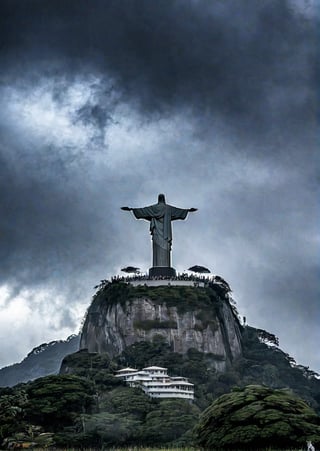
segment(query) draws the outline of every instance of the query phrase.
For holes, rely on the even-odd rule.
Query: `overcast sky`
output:
[[[151,265],[151,249],[148,224],[121,210],[120,206],[142,207],[156,202],[158,193],[165,193],[167,202],[182,208],[196,207],[199,211],[174,224],[173,264],[179,272],[195,264],[206,266],[229,281],[241,316],[245,315],[250,326],[266,329],[280,337],[280,347],[300,363],[320,372],[319,291],[319,171],[316,72],[317,46],[315,2],[299,0],[90,0],[2,0],[0,19],[0,193],[0,367],[21,360],[35,345],[55,339],[62,339],[79,330],[81,320],[99,281],[118,273],[124,265],[135,265],[146,271]]]

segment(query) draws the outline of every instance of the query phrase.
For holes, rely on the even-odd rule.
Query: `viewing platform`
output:
[[[135,280],[133,278],[133,280],[126,282],[129,283],[133,286],[148,286],[152,287],[163,286],[180,286],[201,287],[205,287],[205,282],[201,281],[178,280],[173,279],[167,280],[166,279],[162,280],[149,279]]]
[[[111,282],[122,282],[127,283],[135,287],[140,286],[158,287],[159,286],[180,286],[199,287],[203,288],[207,286],[215,281],[215,276],[199,276],[189,275],[184,273],[180,273],[172,277],[167,277],[161,276],[151,277],[147,274],[143,275],[142,274],[138,275],[139,274],[128,276],[116,276],[112,278]]]
[[[111,278],[111,283],[115,283],[120,282],[129,284],[135,287],[143,286],[148,287],[158,287],[162,286],[169,287],[187,287],[200,288],[213,287],[222,289],[227,293],[231,292],[231,290],[228,283],[218,275],[202,276],[197,276],[184,273],[179,273],[174,277],[151,277],[147,274],[137,274],[129,276],[115,276]],[[106,279],[103,283],[108,283]]]
[[[111,278],[111,283],[115,283],[120,282],[129,284],[135,287],[141,286],[156,287],[161,286],[174,287],[185,286],[199,288],[203,288],[213,286],[217,287],[219,286],[225,290],[226,292],[230,292],[231,290],[229,286],[225,280],[221,277],[216,275],[204,276],[200,276],[190,275],[185,273],[181,273],[173,277],[151,277],[147,274],[138,274],[127,276],[115,276]]]

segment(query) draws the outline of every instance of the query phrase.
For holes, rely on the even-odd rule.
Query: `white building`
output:
[[[164,368],[155,366],[151,366],[139,371],[139,370],[131,368],[125,368],[117,371],[115,376],[124,380],[131,387],[139,387],[149,396],[153,398],[181,398],[190,400],[194,400],[194,385],[187,380],[187,378],[181,377],[170,377],[167,373],[167,368]]]

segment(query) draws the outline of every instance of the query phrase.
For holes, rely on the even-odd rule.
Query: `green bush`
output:
[[[197,421],[199,416],[199,409],[185,400],[176,400],[162,400],[157,408],[148,413],[141,429],[141,437],[142,443],[147,443],[153,445],[164,444],[176,441],[178,439],[185,433],[193,428]]]
[[[95,405],[94,396],[95,390],[92,382],[83,378],[71,375],[56,375],[37,379],[26,386],[26,392],[28,396],[28,402],[25,409],[25,414],[29,421],[44,427],[49,431],[56,431],[61,427],[67,426],[73,423],[77,415],[84,412],[90,412]]]
[[[194,431],[197,444],[207,449],[250,449],[255,450],[268,447],[275,447],[282,449],[304,445],[307,439],[320,443],[320,419],[312,409],[303,401],[287,390],[275,390],[261,386],[248,386],[241,389],[236,389],[231,393],[222,396],[212,403],[202,414],[199,422]]]

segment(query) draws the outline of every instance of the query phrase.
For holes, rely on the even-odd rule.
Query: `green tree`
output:
[[[137,368],[142,368],[148,365],[152,365],[155,361],[159,362],[163,356],[165,356],[171,352],[171,349],[168,343],[165,342],[162,337],[151,342],[137,342],[132,345],[127,347],[117,359],[119,365],[126,365]]]
[[[29,398],[25,411],[29,421],[44,426],[47,431],[54,431],[62,427],[72,424],[77,415],[83,413],[90,412],[95,403],[93,395],[95,394],[94,386],[90,381],[76,376],[68,375],[57,376],[59,375],[40,378],[30,383],[25,387]]]
[[[114,373],[117,368],[117,364],[109,359],[111,358],[105,353],[101,354],[93,353],[88,353],[87,350],[81,350],[77,352],[66,356],[62,362],[60,374],[71,374],[91,380],[95,385],[98,390],[106,390],[111,389],[117,386],[122,385],[122,381],[115,377],[114,378]]]
[[[163,444],[172,442],[178,439],[189,430],[193,428],[199,417],[199,409],[185,400],[173,399],[175,400],[164,400],[160,402],[158,407],[147,414],[146,419],[141,429],[141,439],[142,443],[146,443],[156,445],[160,443]]]
[[[99,407],[100,411],[106,411],[113,414],[131,415],[139,419],[144,419],[148,412],[155,408],[155,403],[157,406],[157,401],[154,401],[147,396],[140,388],[120,387],[103,394],[99,401]]]
[[[116,445],[129,444],[136,441],[140,424],[140,421],[129,415],[113,414],[105,412],[91,415],[82,415],[81,420],[83,431],[87,436],[91,437],[91,445],[97,445],[101,447],[105,446]]]
[[[303,401],[287,390],[275,390],[261,386],[248,386],[242,389],[237,389],[230,393],[220,397],[208,408],[202,414],[199,422],[195,429],[195,433],[197,444],[207,449],[256,449],[269,447],[286,448],[300,446],[308,439],[319,444],[320,432],[320,419],[312,409]]]
[[[23,431],[26,424],[24,408],[26,407],[27,403],[27,395],[24,389],[19,387],[15,389],[9,388],[0,389],[0,444],[3,439],[15,433],[16,432]]]

